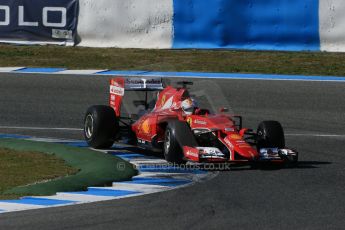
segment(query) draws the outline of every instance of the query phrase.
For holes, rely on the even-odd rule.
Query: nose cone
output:
[[[251,161],[256,160],[259,158],[259,154],[255,148],[254,148],[250,145],[244,140],[243,140],[242,136],[241,136],[237,134],[232,134],[227,136],[225,141],[226,143],[230,142],[231,144],[230,146],[232,147],[233,151],[235,151],[240,157]],[[236,157],[235,155],[235,159],[236,161]]]
[[[248,147],[241,147],[243,146],[235,148],[235,151],[242,157],[247,159],[251,161],[254,161],[258,159],[259,157],[259,155],[256,149],[255,149],[249,145],[247,143]]]

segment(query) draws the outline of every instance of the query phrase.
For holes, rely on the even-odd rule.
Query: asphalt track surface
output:
[[[221,172],[213,179],[184,188],[167,192],[132,198],[74,206],[18,212],[0,215],[0,229],[160,229],[343,229],[345,224],[345,165],[344,161],[345,125],[345,83],[284,81],[232,80],[211,80],[218,85],[232,107],[233,111],[244,116],[246,126],[255,128],[260,121],[272,119],[281,121],[285,129],[288,146],[298,149],[300,153],[300,164],[295,168],[272,170],[262,170],[236,169]],[[80,139],[83,115],[88,106],[94,104],[107,104],[109,77],[0,74],[0,133],[12,133],[32,135],[36,136]],[[76,128],[63,130],[49,129],[39,130],[23,128],[3,128],[13,127]],[[219,94],[219,89],[215,90],[205,82],[201,82],[208,93]]]

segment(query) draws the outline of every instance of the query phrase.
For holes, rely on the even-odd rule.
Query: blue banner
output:
[[[309,0],[305,1],[301,0],[174,0],[174,39],[173,48],[227,48],[242,49],[265,50],[320,50],[319,23],[319,0]]]
[[[51,44],[74,45],[77,27],[78,9],[78,0],[0,0],[0,42],[30,44]]]

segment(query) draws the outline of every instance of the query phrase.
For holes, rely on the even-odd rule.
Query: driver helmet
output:
[[[183,111],[186,115],[192,115],[196,107],[196,102],[192,98],[188,98],[184,100],[183,100],[181,104],[181,107]]]

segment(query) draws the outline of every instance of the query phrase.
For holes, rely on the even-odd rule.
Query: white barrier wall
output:
[[[326,51],[345,52],[345,0],[267,0],[263,1],[251,0],[246,1],[238,0],[228,0],[224,1],[214,0],[80,0],[80,9],[78,21],[78,35],[81,40],[78,46],[98,47],[140,48],[181,49],[187,48],[202,49],[218,48],[263,50],[320,51]]]
[[[173,28],[173,0],[84,0],[80,0],[80,8],[78,28],[78,33],[81,39],[79,46],[98,47],[142,48],[171,48]]]
[[[345,0],[319,0],[319,20],[320,30],[320,46],[321,51],[340,52],[345,52]]]

